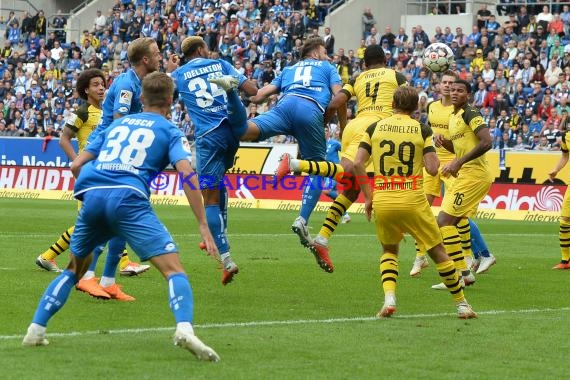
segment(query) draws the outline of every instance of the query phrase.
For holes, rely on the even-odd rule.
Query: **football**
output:
[[[423,56],[423,66],[427,68],[433,72],[438,73],[448,70],[454,60],[454,54],[450,47],[443,43],[433,43],[426,47]]]

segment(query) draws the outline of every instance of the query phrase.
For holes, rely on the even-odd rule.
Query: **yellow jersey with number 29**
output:
[[[374,201],[389,202],[395,206],[401,205],[408,209],[410,204],[418,204],[425,201],[422,177],[424,164],[423,159],[424,154],[435,151],[433,144],[432,133],[430,128],[421,124],[416,120],[405,114],[396,114],[370,126],[365,133],[360,146],[368,151],[372,158],[374,169]]]

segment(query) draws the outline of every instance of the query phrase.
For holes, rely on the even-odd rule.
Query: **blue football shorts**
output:
[[[157,217],[147,197],[137,191],[128,188],[106,189],[89,190],[83,194],[83,205],[79,213],[71,239],[70,250],[76,257],[86,257],[97,246],[106,243],[109,239],[117,236],[124,238],[141,260],[145,261],[162,254],[179,252],[170,234]]]
[[[274,108],[250,120],[258,126],[261,131],[259,139],[261,141],[277,135],[293,135],[297,140],[302,158],[308,160],[323,161],[325,158],[326,148],[326,144],[324,132],[324,115],[320,107],[314,101],[296,96],[284,96]]]

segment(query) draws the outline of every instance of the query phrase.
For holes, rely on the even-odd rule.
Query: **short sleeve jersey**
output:
[[[186,138],[178,128],[164,117],[154,113],[142,113],[135,115],[130,115],[116,120],[104,131],[97,136],[84,150],[98,157],[87,163],[82,169],[76,182],[74,190],[76,198],[81,200],[83,192],[96,188],[130,188],[148,197],[150,194],[149,183],[155,174],[161,171],[169,164],[174,165],[181,160],[190,160],[190,147]]]
[[[84,103],[74,112],[68,116],[65,126],[75,132],[78,142],[79,152],[83,151],[87,144],[88,137],[96,128],[100,121],[102,113],[102,110],[88,103]]]
[[[95,130],[89,137],[88,142],[92,141],[108,127],[113,121],[116,114],[121,115],[125,115],[134,114],[142,112],[142,104],[141,100],[142,86],[141,81],[133,69],[128,69],[127,72],[120,74],[113,82],[108,90],[102,105],[103,113],[99,124]]]
[[[489,128],[479,111],[469,105],[465,105],[464,107],[457,111],[457,113],[452,113],[449,122],[449,128],[450,140],[452,141],[455,153],[458,158],[462,157],[473,149],[479,143],[479,139],[476,135],[481,128]],[[461,171],[464,172],[475,170],[487,172],[490,177],[490,169],[485,154],[477,158],[466,163],[462,166]]]
[[[371,156],[374,168],[375,180],[374,186],[375,190],[405,190],[423,195],[423,183],[421,179],[423,174],[423,155],[429,152],[435,152],[431,129],[427,126],[421,124],[416,120],[405,114],[395,114],[370,126],[364,135],[359,147],[367,150]],[[403,185],[391,186],[389,185],[400,181]]]
[[[342,91],[350,98],[356,95],[358,108],[356,117],[363,116],[376,116],[380,115],[381,120],[393,114],[392,108],[393,94],[398,87],[407,85],[406,79],[404,75],[389,68],[377,68],[364,71],[357,77],[353,84],[345,84]]]
[[[248,79],[245,76],[238,73],[232,65],[223,60],[215,60],[200,58],[195,58],[173,72],[172,76],[176,87],[186,106],[195,125],[197,137],[202,135],[208,131],[219,126],[222,122],[228,118],[227,107],[227,92],[215,84],[208,81],[208,77],[220,75],[231,75],[237,77],[240,85]]]
[[[336,85],[341,85],[342,82],[336,68],[328,62],[314,59],[305,59],[291,66],[285,67],[280,75],[273,80],[271,84],[276,86],[283,95],[293,95],[309,99],[317,103],[318,107],[324,112],[332,97],[332,87]]]

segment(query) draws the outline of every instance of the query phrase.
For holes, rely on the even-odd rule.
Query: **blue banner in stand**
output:
[[[60,167],[69,167],[70,163],[67,157],[59,145],[59,139],[55,138],[48,141],[43,138],[36,138],[4,137],[0,137],[0,165],[13,166],[37,166]],[[78,148],[76,140],[71,140],[72,144],[76,152]]]

